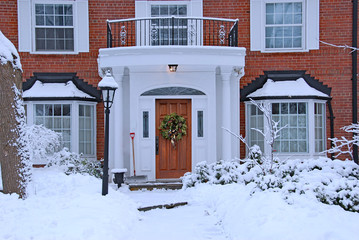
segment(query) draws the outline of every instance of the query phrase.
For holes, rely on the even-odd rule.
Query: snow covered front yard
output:
[[[226,185],[204,184],[198,184],[194,187],[180,190],[129,191],[125,186],[117,190],[111,185],[108,196],[101,196],[101,180],[88,176],[77,174],[66,175],[55,168],[33,169],[33,180],[30,185],[29,196],[26,200],[19,200],[16,195],[10,195],[0,194],[0,239],[24,240],[29,239],[67,239],[104,239],[108,240],[117,239],[195,239],[272,240],[294,240],[298,239],[315,240],[337,240],[358,239],[358,231],[359,213],[349,212],[336,205],[327,205],[320,202],[314,197],[309,194],[296,194],[285,196],[279,191],[253,191],[253,184],[230,184]],[[188,201],[188,205],[172,209],[158,209],[140,213],[136,208],[147,206],[178,202]],[[313,175],[312,180],[316,179]]]

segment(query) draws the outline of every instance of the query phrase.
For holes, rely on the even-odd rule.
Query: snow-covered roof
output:
[[[0,30],[0,60],[1,64],[6,64],[7,62],[11,62],[14,68],[19,69],[22,71],[22,67],[20,62],[20,58],[18,53],[15,47],[10,40],[5,37],[4,35]]]
[[[331,99],[331,88],[321,82],[310,75],[304,70],[287,70],[283,71],[264,71],[264,75],[261,75],[250,83],[242,88],[240,91],[240,97],[241,101],[248,101],[251,97],[253,100],[268,99],[318,99],[327,100]]]
[[[23,82],[23,97],[25,101],[34,100],[71,100],[92,101],[101,102],[101,91],[76,76],[76,73],[36,73],[36,71],[32,77]]]
[[[36,81],[32,87],[24,92],[23,94],[23,98],[46,98],[50,97],[63,98],[87,98],[94,99],[96,98],[80,90],[76,87],[72,81],[69,81],[65,83],[43,83],[40,81]]]
[[[250,98],[259,97],[264,97],[285,96],[289,97],[294,96],[308,96],[325,97],[329,97],[328,95],[315,89],[307,84],[303,78],[300,78],[294,81],[273,81],[272,79],[268,79],[266,83],[262,86],[264,87],[258,89],[254,92],[246,96]]]

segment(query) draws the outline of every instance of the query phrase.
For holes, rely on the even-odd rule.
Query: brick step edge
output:
[[[142,212],[149,211],[155,209],[164,209],[162,208],[170,209],[180,206],[184,206],[188,204],[188,202],[181,202],[177,203],[167,204],[161,205],[157,205],[145,207],[138,208],[139,211],[144,211]]]

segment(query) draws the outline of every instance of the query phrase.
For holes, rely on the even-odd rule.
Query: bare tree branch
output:
[[[319,42],[323,43],[323,44],[339,48],[347,49],[351,49],[353,51],[349,52],[351,53],[355,51],[358,51],[358,48],[346,45],[337,45],[329,43],[319,40]]]

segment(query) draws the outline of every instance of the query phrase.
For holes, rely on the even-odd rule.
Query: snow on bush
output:
[[[75,153],[71,152],[66,148],[65,148],[58,152],[55,152],[50,160],[46,166],[51,167],[56,166],[63,170],[67,174],[73,174],[77,173],[84,174],[88,174],[95,177],[100,178],[102,177],[102,170],[100,161],[83,158],[80,154]]]
[[[61,133],[58,133],[47,128],[42,125],[32,125],[27,127],[27,134],[26,134],[29,144],[30,149],[31,149],[30,153],[31,159],[33,163],[48,163],[52,158],[55,153],[61,150]]]
[[[202,162],[197,165],[192,173],[186,173],[182,179],[185,188],[192,187],[200,183],[219,184],[241,183],[247,185],[251,183],[253,184],[252,194],[262,191],[272,191],[281,192],[285,200],[290,204],[293,194],[301,195],[304,194],[314,197],[323,203],[334,205],[338,205],[347,211],[359,212],[359,166],[351,161],[331,160],[327,158],[321,158],[317,160],[312,159],[304,160],[290,160],[280,163],[275,163],[272,174],[262,171],[261,167],[251,161],[240,164],[236,161],[220,161],[215,163],[209,164]]]
[[[73,173],[88,174],[94,176],[101,179],[102,171],[100,161],[87,159],[83,157],[79,154],[71,152],[66,148],[61,148],[61,139],[62,135],[47,128],[42,125],[33,125],[31,126],[27,126],[26,135],[27,140],[29,144],[30,150],[30,158],[33,163],[44,163],[48,167],[57,167],[67,174],[75,174]]]

